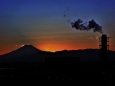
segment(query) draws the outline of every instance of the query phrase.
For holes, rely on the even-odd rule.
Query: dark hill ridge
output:
[[[98,61],[99,59],[99,50],[97,49],[86,49],[82,50],[75,50],[65,51],[67,50],[63,51],[61,51],[54,53],[58,55],[55,56],[57,56],[61,55],[61,57],[76,57],[80,58],[81,61]]]
[[[100,53],[99,49],[92,49],[76,50],[70,50],[58,51],[54,53],[50,52],[42,51],[36,48],[31,45],[26,45],[18,49],[4,55],[0,56],[0,62],[44,62],[46,58],[80,58],[80,61],[87,61],[85,62],[89,61],[87,62],[94,61],[99,61],[100,57],[99,59],[99,53]],[[114,61],[115,59],[115,52],[113,51],[108,51],[109,53],[109,58],[112,60],[110,61]]]

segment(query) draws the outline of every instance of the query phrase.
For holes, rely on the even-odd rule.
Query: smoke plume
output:
[[[75,29],[78,30],[82,31],[82,30],[86,31],[93,30],[93,32],[101,32],[99,33],[103,34],[102,27],[103,26],[99,26],[93,19],[90,21],[85,23],[80,19],[76,20],[78,21],[71,22],[72,29],[73,28],[77,28]]]

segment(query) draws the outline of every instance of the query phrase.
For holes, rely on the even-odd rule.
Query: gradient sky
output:
[[[71,24],[67,22],[68,19],[72,20],[71,21],[79,18],[85,21],[90,21],[88,20],[94,19],[99,25],[103,27],[103,32],[109,36],[111,37],[110,42],[110,48],[111,50],[115,50],[115,6],[115,0],[0,0],[0,54],[3,54],[9,52],[18,48],[26,44],[31,44],[36,47],[42,50],[50,51],[67,50],[77,49],[94,48],[99,48],[98,46],[98,42],[97,38],[102,35],[98,32],[94,33],[93,31],[87,31],[89,32],[83,31],[79,31],[71,27]]]

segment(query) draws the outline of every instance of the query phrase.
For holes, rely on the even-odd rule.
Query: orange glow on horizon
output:
[[[10,50],[3,50],[5,51],[1,51],[0,54],[1,55],[7,54],[8,53],[12,51]]]
[[[43,44],[43,45],[36,47],[39,49],[45,51],[53,52],[65,50],[72,50],[85,49],[83,46],[76,46],[72,45],[60,44]]]
[[[94,44],[95,43],[88,43],[90,42],[86,43],[78,43],[80,42],[72,43],[61,43],[57,42],[45,43],[45,42],[39,45],[38,44],[32,45],[34,46],[38,49],[45,51],[52,52],[60,51],[65,50],[72,50],[87,49],[92,49],[90,48],[95,49],[99,49],[99,47],[98,42]],[[21,47],[25,45],[14,45],[16,46],[11,47],[13,46],[7,47],[5,47],[1,49],[0,54],[1,55],[6,54],[12,51],[16,50]],[[110,43],[109,41],[110,46],[109,50],[115,51],[115,46],[111,40]]]
[[[45,45],[41,45],[39,48],[40,50],[53,52],[64,50],[66,49],[66,47],[61,45],[49,44],[43,44]]]

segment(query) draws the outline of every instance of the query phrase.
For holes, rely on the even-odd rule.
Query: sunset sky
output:
[[[111,37],[110,42],[110,50],[114,50],[115,51],[115,6],[115,0],[0,0],[0,55],[3,54],[7,53],[13,50],[15,50],[22,46],[26,44],[30,44],[41,50],[49,51],[70,50],[92,48],[99,48],[98,37],[102,36],[101,35],[101,34],[97,32],[95,33],[92,31],[79,31],[74,28],[72,28],[70,23],[66,21],[68,20],[72,21],[79,18],[85,21],[90,21],[88,20],[94,19],[99,25],[103,27],[103,32],[109,36]]]

